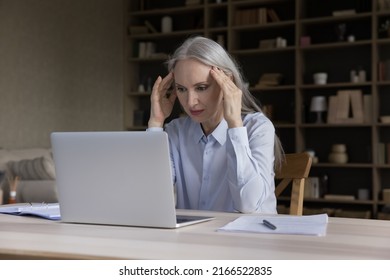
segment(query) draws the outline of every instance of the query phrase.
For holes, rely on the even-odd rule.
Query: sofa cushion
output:
[[[40,157],[52,158],[51,149],[47,148],[36,148],[14,149],[4,149],[0,148],[0,170],[6,170],[8,161],[17,161],[27,159],[32,159]]]
[[[43,157],[39,157],[32,159],[26,159],[18,161],[12,161],[8,162],[8,167],[13,176],[19,176],[23,180],[51,180],[55,179],[55,173],[54,164],[51,158]]]

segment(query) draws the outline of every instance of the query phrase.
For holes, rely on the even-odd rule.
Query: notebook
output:
[[[148,132],[144,131],[122,132],[52,132],[51,137],[52,149],[56,172],[56,182],[62,222],[116,225],[167,228],[175,228],[213,219],[213,217],[176,216],[169,150],[168,135],[164,132]]]

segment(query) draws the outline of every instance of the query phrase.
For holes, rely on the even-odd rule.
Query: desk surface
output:
[[[390,259],[390,221],[337,218],[330,218],[327,230],[327,235],[322,237],[312,236],[244,233],[217,232],[216,229],[237,218],[239,214],[212,212],[215,220],[178,229],[162,229],[75,224],[69,224],[32,217],[23,217],[0,214],[0,259],[119,259]],[[177,211],[181,213],[197,215],[201,214],[210,215],[210,212],[188,211]]]

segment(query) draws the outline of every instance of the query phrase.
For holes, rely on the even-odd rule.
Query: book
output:
[[[378,9],[379,11],[388,10],[390,7],[390,1],[388,0],[378,0]]]
[[[384,62],[383,79],[385,81],[389,81],[390,79],[390,61],[389,59]]]
[[[385,146],[386,155],[385,162],[386,164],[390,164],[390,143],[386,143]]]
[[[361,211],[347,210],[337,209],[335,212],[334,216],[337,217],[351,218],[370,219],[371,217],[371,211]]]
[[[332,124],[337,123],[337,115],[338,99],[336,95],[329,97],[329,105],[327,117],[327,123]]]
[[[326,194],[325,196],[324,194],[324,199],[331,200],[346,200],[350,201],[351,200],[355,200],[355,196],[353,195],[348,195],[330,194]]]
[[[154,33],[158,33],[157,29],[149,22],[151,21],[145,20],[144,22],[145,26],[149,29],[150,32]]]
[[[372,107],[373,106],[372,99],[372,95],[366,94],[364,95],[363,96],[363,107],[364,123],[371,123],[373,114]]]
[[[377,152],[378,158],[377,160],[378,164],[385,164],[386,160],[385,154],[386,152],[385,146],[386,147],[385,143],[381,142],[379,143],[378,144],[378,150]]]
[[[319,198],[320,196],[320,182],[319,177],[309,177],[305,179],[304,188],[304,198]]]
[[[148,33],[148,28],[145,26],[137,26],[133,25],[128,28],[129,32],[131,35],[138,34],[144,34]]]
[[[279,22],[280,20],[279,16],[277,14],[274,9],[270,8],[268,9],[267,10],[267,14],[271,20],[271,22]]]
[[[269,86],[275,86],[280,85],[281,81],[283,77],[282,74],[278,73],[264,73],[260,78],[256,86],[256,87]]]
[[[364,122],[363,95],[361,90],[339,90],[336,97],[330,97],[329,104],[328,119],[328,123],[340,123],[351,124],[362,123]]]
[[[358,123],[363,123],[364,119],[363,110],[363,98],[362,91],[360,90],[354,90],[349,92],[351,102],[352,116],[352,118]]]
[[[276,39],[263,39],[265,40],[260,40],[259,44],[259,48],[262,49],[272,49],[276,47]]]
[[[17,203],[15,204],[10,204],[0,205],[0,214],[24,215],[30,215],[39,217],[51,220],[60,220],[61,218],[60,212],[60,208],[58,203]]]
[[[259,8],[257,9],[243,9],[235,11],[234,18],[234,23],[237,25],[244,25],[261,24],[265,24],[268,22],[267,13],[267,9],[265,8]]]
[[[344,90],[340,90],[337,94],[338,102],[336,119],[348,119],[350,114],[350,96],[349,91]]]
[[[388,60],[379,61],[378,64],[378,80],[381,81],[389,81],[390,79],[390,59],[386,59]]]
[[[198,5],[199,5],[201,1],[199,0],[186,0],[185,4],[187,5],[185,6]]]
[[[264,24],[268,22],[267,13],[267,9],[265,8],[259,8],[258,10],[258,14],[257,23],[262,24]],[[255,21],[254,23],[256,23]]]
[[[356,14],[356,10],[354,9],[347,9],[345,10],[337,10],[332,12],[332,15],[336,17],[339,16],[345,16],[352,15]]]
[[[328,214],[316,214],[314,215],[297,216],[293,215],[245,215],[240,217],[218,229],[218,231],[233,232],[263,233],[285,234],[308,235],[322,236],[326,235],[326,231],[328,222]],[[274,230],[270,228],[263,223],[264,219],[276,227]]]

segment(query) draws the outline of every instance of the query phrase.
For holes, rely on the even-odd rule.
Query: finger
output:
[[[231,85],[232,81],[232,80],[225,72],[220,69],[216,67],[212,67],[211,71],[210,71],[212,76],[222,88],[223,85]]]
[[[162,80],[161,76],[158,76],[158,77],[154,83],[153,88],[152,86],[152,91],[151,98],[153,99],[158,98],[159,92],[159,90],[158,89]]]
[[[234,83],[232,79],[221,70],[217,69],[218,70],[214,70],[215,80],[219,86],[224,96],[233,94],[238,88],[236,84]]]
[[[160,84],[162,80],[161,76],[158,76],[158,77],[155,82],[152,88],[153,92],[158,89]]]
[[[171,87],[173,80],[173,73],[171,72],[166,76],[165,76],[160,85],[160,90],[164,90],[165,91],[171,88]]]

